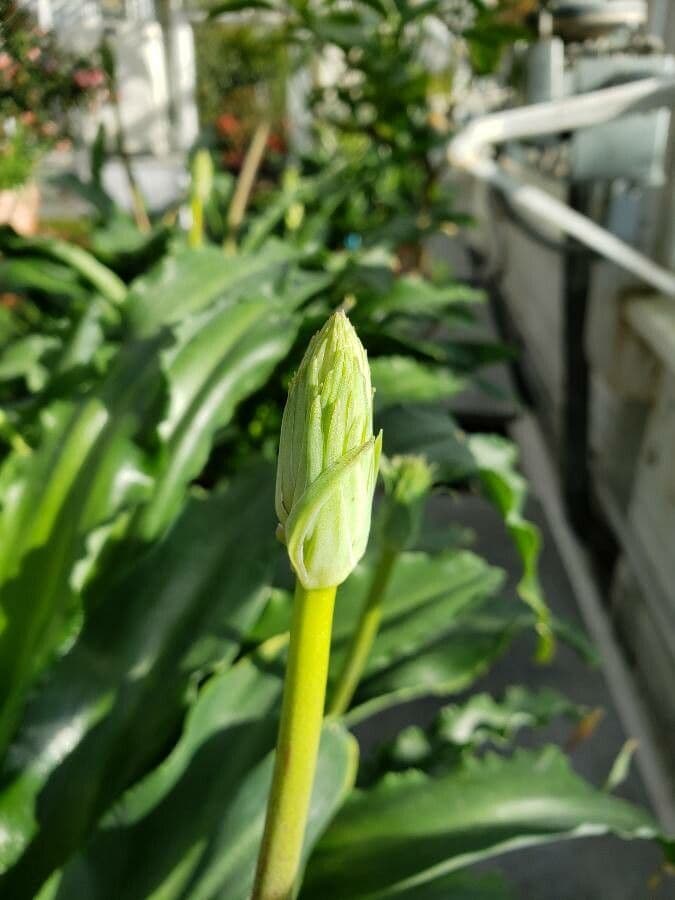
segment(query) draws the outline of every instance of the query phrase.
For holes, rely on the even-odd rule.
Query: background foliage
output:
[[[301,897],[505,898],[513,895],[500,878],[473,874],[468,867],[510,849],[609,832],[627,839],[658,840],[670,856],[674,850],[649,813],[581,780],[558,748],[519,749],[520,734],[562,715],[578,723],[588,712],[555,692],[514,687],[499,699],[476,693],[458,701],[524,631],[535,629],[541,662],[551,658],[557,640],[568,640],[587,661],[594,657],[583,636],[550,614],[538,581],[539,533],[523,513],[526,491],[514,447],[503,435],[466,434],[450,412],[452,398],[510,351],[485,338],[465,337],[483,295],[430,265],[424,240],[448,222],[462,223],[438,167],[428,168],[428,157],[442,137],[425,120],[427,96],[407,25],[446,8],[436,0],[421,6],[377,1],[345,13],[335,6],[292,10],[317,46],[366,46],[354,64],[392,132],[366,134],[365,145],[328,154],[320,134],[343,126],[323,117],[324,97],[315,97],[319,139],[312,152],[254,193],[243,221],[223,251],[234,180],[217,174],[205,197],[193,185],[188,199],[203,203],[204,228],[192,239],[168,217],[144,231],[102,191],[100,147],[93,153],[90,179],[69,181],[92,205],[90,226],[78,244],[0,232],[0,273],[8,295],[0,308],[0,489],[0,681],[5,688],[0,716],[0,894],[15,898],[248,898],[263,824],[287,643],[289,572],[274,535],[273,464],[286,385],[311,334],[337,305],[347,307],[371,358],[377,415],[387,454],[418,453],[435,465],[435,490],[452,513],[454,492],[479,491],[500,513],[523,565],[517,596],[505,586],[505,573],[464,545],[462,528],[427,527],[397,558],[373,652],[350,709],[325,723],[307,840]],[[429,728],[406,728],[362,759],[350,729],[407,700],[433,694],[443,707]],[[380,552],[376,525],[367,556],[338,594],[329,689],[333,684]],[[408,91],[410,110],[402,117],[385,91],[388,70],[399,59],[403,83],[389,84],[392,96]],[[507,29],[476,2],[479,28]]]

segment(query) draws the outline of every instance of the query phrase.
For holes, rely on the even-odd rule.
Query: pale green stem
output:
[[[196,248],[203,246],[204,226],[204,207],[203,200],[198,195],[194,195],[191,199],[191,210],[192,220],[188,238],[189,247]]]
[[[290,900],[293,896],[298,873],[316,766],[324,708],[333,612],[336,589],[306,590],[298,582],[296,588],[274,770],[268,804],[264,833],[259,856],[252,900]]]
[[[382,617],[383,601],[394,566],[399,552],[390,548],[384,548],[381,552],[375,570],[372,582],[362,610],[358,625],[353,635],[328,711],[330,715],[342,715],[349,707],[365,669]]]

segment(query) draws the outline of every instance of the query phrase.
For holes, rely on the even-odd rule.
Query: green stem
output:
[[[348,709],[365,668],[382,616],[383,602],[394,565],[398,556],[398,551],[390,548],[383,548],[376,566],[372,582],[362,610],[359,622],[354,634],[329,707],[329,715],[342,715]]]
[[[192,220],[188,238],[189,247],[196,248],[203,246],[204,226],[204,206],[201,197],[195,195],[191,199],[191,208]]]
[[[297,582],[296,588],[277,748],[264,832],[258,863],[252,900],[289,900],[293,895],[299,867],[315,772],[324,708],[333,612],[336,589],[306,590]]]

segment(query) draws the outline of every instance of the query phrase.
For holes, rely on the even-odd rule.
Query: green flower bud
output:
[[[280,524],[277,534],[286,544],[291,564],[302,586],[308,590],[338,586],[348,577],[365,552],[370,530],[372,500],[379,466],[381,435],[374,439],[372,427],[372,390],[367,355],[346,315],[340,311],[335,313],[312,339],[290,387],[282,422],[276,484],[276,509]]]
[[[400,551],[413,544],[418,537],[425,503],[433,485],[434,467],[423,456],[407,455],[384,459],[382,463],[382,473],[385,486],[385,495],[379,515],[379,536],[384,544],[395,551]]]
[[[192,167],[192,195],[204,202],[208,200],[211,194],[213,186],[213,161],[211,155],[208,150],[203,148],[198,150],[194,157]]]

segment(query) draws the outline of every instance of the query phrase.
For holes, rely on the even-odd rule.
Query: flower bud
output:
[[[211,155],[207,149],[200,148],[195,155],[192,166],[192,195],[205,203],[209,198],[213,188],[213,161]]]
[[[341,311],[335,313],[312,339],[290,387],[282,422],[278,462],[275,505],[280,524],[278,534],[286,544],[291,564],[304,589],[318,589],[338,586],[348,577],[365,552],[370,530],[372,500],[379,465],[381,434],[374,438],[372,427],[372,390],[367,355],[346,315]]]
[[[413,545],[419,534],[425,504],[433,485],[434,467],[423,456],[405,455],[382,460],[382,472],[385,488],[385,496],[380,510],[378,535],[384,545],[397,552]]]

